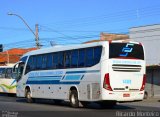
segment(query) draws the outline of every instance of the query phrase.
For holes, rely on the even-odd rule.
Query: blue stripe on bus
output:
[[[61,78],[63,76],[35,76],[31,77],[28,78],[44,78],[46,77],[49,78]]]
[[[28,81],[33,81],[46,80],[61,80],[59,79],[54,79],[42,78],[44,79],[40,78],[42,79],[36,78],[35,79],[31,78],[33,79],[28,79]]]
[[[42,78],[38,77],[34,77],[32,78],[28,78],[32,80],[41,79],[48,79],[53,80],[57,79],[60,80],[61,78],[62,77],[57,78],[59,77],[56,78],[52,77],[40,77]]]
[[[75,81],[74,83],[74,81],[70,82],[62,82],[59,80],[51,80],[53,81],[49,80],[51,81],[46,80],[44,81],[27,81],[26,85],[27,84],[80,84],[80,82],[79,81]]]
[[[68,75],[66,76],[65,76],[64,80],[80,80],[82,75]]]
[[[70,71],[66,72],[66,74],[70,74],[81,73],[96,73],[101,71],[99,70],[90,70],[88,71]]]
[[[9,92],[2,86],[0,86],[0,88],[1,88],[3,92]]]
[[[10,85],[11,87],[16,81],[16,79],[14,80],[13,81]]]
[[[86,73],[88,71],[69,71],[67,72],[66,73],[66,74],[70,74],[81,73]]]
[[[63,76],[37,76],[29,77],[29,79],[28,79],[26,84],[81,84],[79,83],[81,82],[76,80],[82,80],[84,78],[84,74],[82,75],[66,75],[69,74],[84,73],[96,73],[101,71],[99,70],[90,70],[88,71],[67,71],[65,75]],[[72,81],[73,80],[74,80],[76,81]],[[63,81],[64,80],[66,81]]]
[[[81,80],[84,78],[84,74],[81,78]]]

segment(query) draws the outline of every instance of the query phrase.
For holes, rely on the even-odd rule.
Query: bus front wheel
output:
[[[78,108],[79,106],[78,94],[76,90],[71,90],[70,95],[70,99],[69,97],[70,103],[70,105],[75,108]]]
[[[26,101],[29,103],[33,103],[34,101],[34,100],[31,96],[31,91],[28,89],[26,89]]]

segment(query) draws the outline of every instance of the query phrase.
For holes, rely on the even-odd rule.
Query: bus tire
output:
[[[71,107],[78,108],[79,106],[78,94],[76,90],[71,90],[69,99],[70,101],[70,103]]]
[[[26,101],[29,103],[33,103],[34,101],[34,100],[31,96],[31,91],[28,89],[26,89]]]
[[[146,90],[144,93],[144,99],[147,99],[148,98],[148,94]]]

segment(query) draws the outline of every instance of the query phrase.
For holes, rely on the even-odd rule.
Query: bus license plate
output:
[[[123,97],[130,97],[130,94],[126,93],[125,94],[124,92]]]

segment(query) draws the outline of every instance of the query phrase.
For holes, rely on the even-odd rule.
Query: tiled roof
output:
[[[26,53],[33,50],[36,50],[38,48],[32,48],[24,49],[15,48],[8,50],[0,53],[0,63],[7,63],[9,60],[9,63],[14,63],[18,62],[21,56]]]
[[[125,34],[117,34],[105,33],[101,33],[100,35],[100,39],[96,40],[93,40],[85,42],[83,43],[90,43],[95,42],[104,41],[117,40],[122,40],[129,39],[129,36]]]

